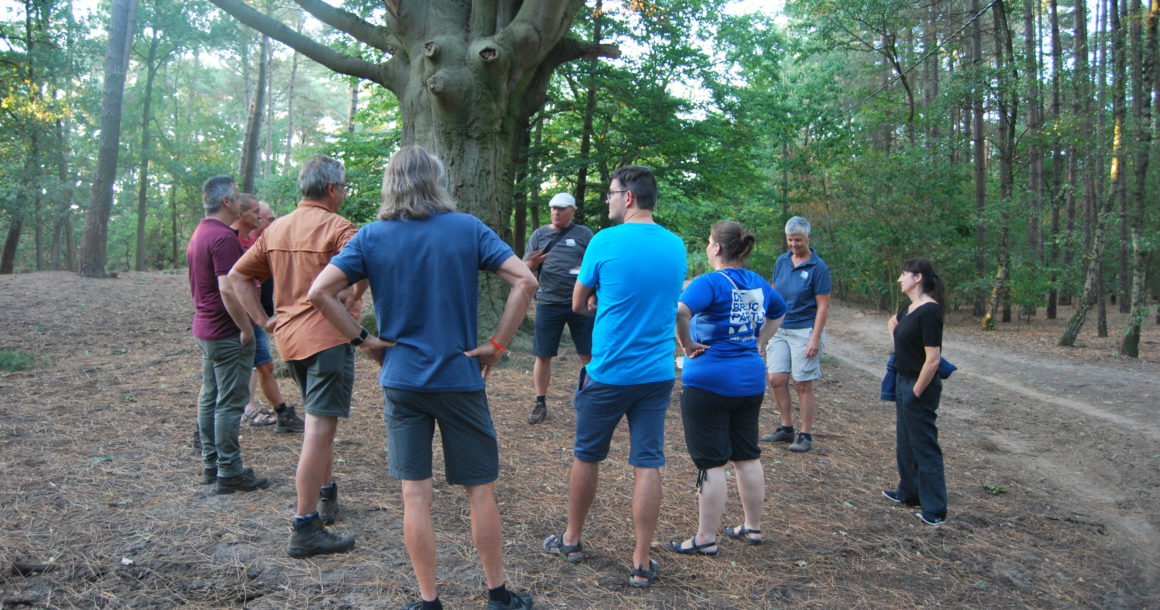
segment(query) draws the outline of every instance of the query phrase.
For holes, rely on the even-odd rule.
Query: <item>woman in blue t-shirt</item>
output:
[[[764,477],[758,444],[758,417],[765,390],[765,371],[760,349],[776,329],[786,309],[785,302],[761,276],[744,268],[755,241],[754,236],[735,222],[722,221],[712,227],[706,254],[715,271],[694,278],[678,301],[677,335],[685,354],[682,378],[681,409],[687,447],[698,470],[699,502],[698,532],[689,539],[669,542],[669,548],[680,554],[717,555],[717,530],[721,526],[726,501],[725,464],[733,460],[744,513],[743,524],[725,529],[725,534],[749,544],[761,543],[761,519],[764,500]]]
[[[937,374],[940,365],[943,327],[944,282],[927,259],[916,258],[905,261],[898,281],[901,289],[911,300],[887,323],[895,348],[896,457],[899,474],[899,485],[893,490],[886,490],[881,493],[892,502],[922,507],[915,516],[928,525],[936,526],[944,524],[948,507],[942,453],[939,445],[936,421],[942,386],[941,380]]]

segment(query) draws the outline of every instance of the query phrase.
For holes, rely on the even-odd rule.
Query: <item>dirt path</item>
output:
[[[953,424],[974,429],[978,447],[998,454],[1013,472],[1022,472],[1025,480],[1052,486],[1064,498],[1072,498],[1077,512],[1108,523],[1113,534],[1135,556],[1145,582],[1154,587],[1160,578],[1157,558],[1160,547],[1160,529],[1156,507],[1160,497],[1155,480],[1160,455],[1160,429],[1158,411],[1160,400],[1160,366],[1122,358],[1094,362],[1059,356],[1022,345],[1012,345],[975,332],[958,332],[951,326],[944,340],[944,355],[960,368],[945,385],[942,416]],[[880,379],[887,352],[886,315],[838,306],[832,314],[827,352],[840,362]]]

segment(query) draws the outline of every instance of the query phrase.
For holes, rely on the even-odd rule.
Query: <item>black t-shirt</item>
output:
[[[907,310],[910,305],[904,305],[899,311],[896,317],[898,323],[894,330],[895,366],[898,373],[908,377],[918,377],[926,358],[925,347],[942,347],[943,309],[936,301],[921,305],[908,315]]]

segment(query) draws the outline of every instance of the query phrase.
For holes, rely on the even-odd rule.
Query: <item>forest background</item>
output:
[[[597,50],[550,70],[544,100],[514,137],[510,201],[490,208],[486,219],[521,255],[528,233],[547,220],[545,201],[560,190],[577,196],[578,221],[598,229],[609,224],[602,198],[613,169],[631,162],[654,167],[662,190],[657,219],[686,240],[693,272],[706,269],[703,247],[711,223],[729,217],[756,231],[760,242],[750,266],[765,274],[784,247],[781,226],[790,215],[805,215],[815,226],[813,244],[832,269],[837,297],[889,309],[899,302],[894,280],[903,258],[930,257],[951,284],[951,308],[969,310],[986,328],[1019,316],[1055,318],[1059,305],[1077,305],[1059,343],[1072,343],[1090,311],[1101,336],[1121,335],[1121,353],[1138,354],[1140,324],[1160,321],[1160,295],[1156,129],[1157,0],[1081,0],[1013,1],[791,0],[782,8],[723,0],[537,2],[577,8],[566,36]],[[343,159],[354,191],[340,212],[359,225],[375,218],[383,162],[409,137],[398,97],[385,87],[332,70],[248,27],[214,6],[242,4],[232,0],[165,2],[50,0],[3,0],[0,7],[0,173],[8,187],[0,199],[0,273],[68,268],[89,275],[182,267],[187,238],[201,217],[200,184],[210,175],[229,171],[281,215],[295,206],[297,169],[308,156],[322,152]],[[253,0],[247,5],[337,56],[380,62],[388,52],[316,20],[333,9],[317,0]],[[369,24],[385,22],[398,3],[344,0],[340,7]],[[1126,328],[1107,328],[1107,307],[1130,313]],[[119,73],[124,82],[116,104],[110,96]]]

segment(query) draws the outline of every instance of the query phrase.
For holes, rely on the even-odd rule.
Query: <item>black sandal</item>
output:
[[[754,545],[762,544],[762,539],[758,538],[753,538],[750,534],[761,534],[761,530],[757,529],[750,529],[742,525],[735,527],[729,527],[725,528],[724,533],[729,537],[741,540],[747,544]]]
[[[647,570],[638,567],[634,567],[630,570],[628,580],[628,585],[637,588],[649,588],[659,577],[660,566],[655,561],[650,559],[649,564],[649,569]],[[636,580],[637,577],[646,579],[644,582]]]
[[[574,545],[568,545],[564,543],[563,534],[549,536],[544,540],[542,545],[545,551],[549,554],[558,556],[570,563],[577,563],[583,560],[587,556],[583,551],[583,544],[580,542]]]
[[[668,543],[669,548],[673,551],[679,554],[688,555],[717,556],[719,550],[705,551],[704,549],[710,547],[716,547],[717,541],[701,544],[697,544],[695,534],[691,539],[692,547],[683,547],[684,540],[675,540]]]

